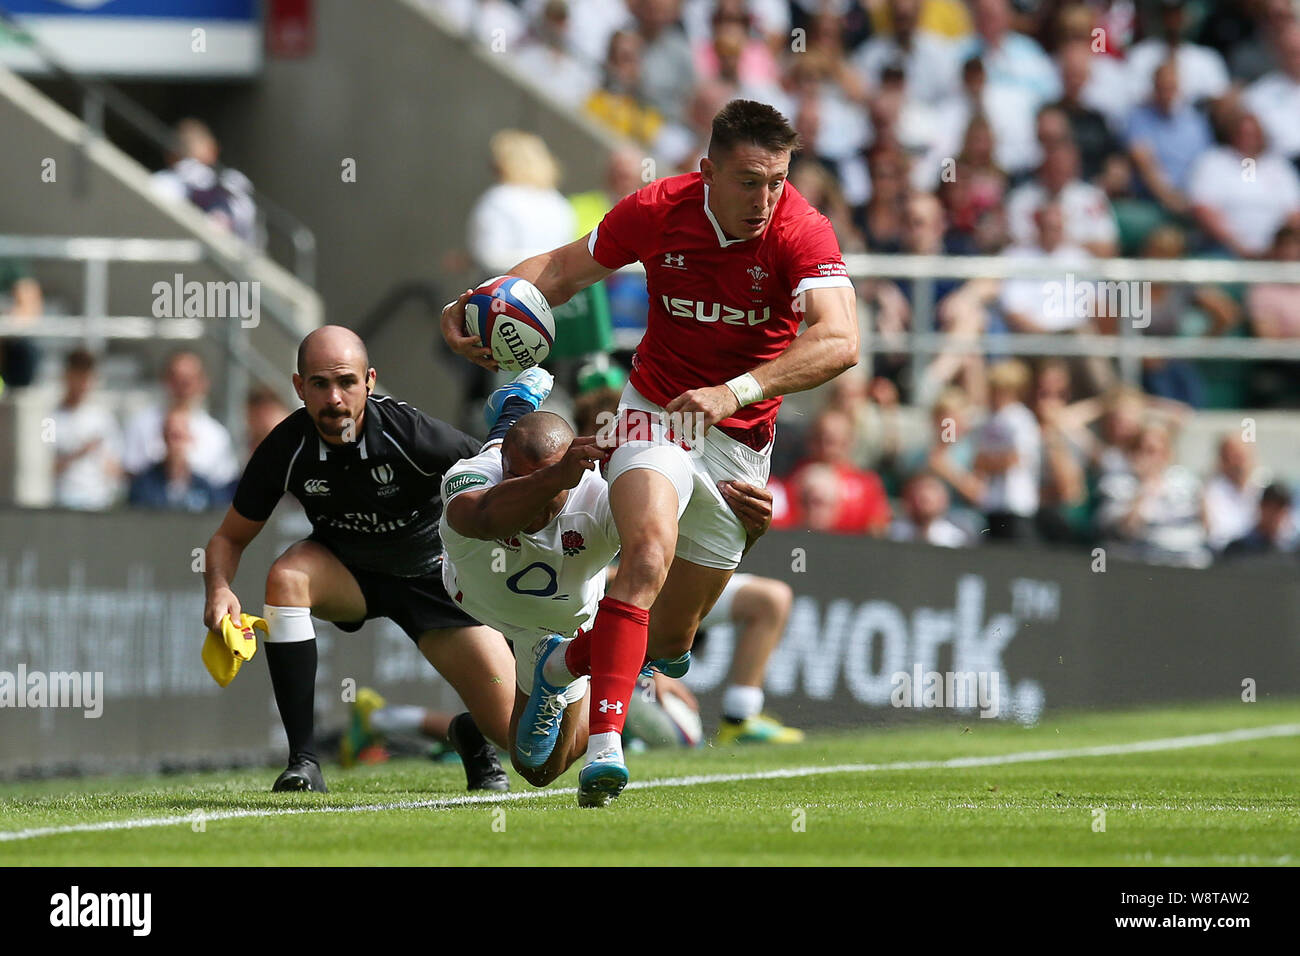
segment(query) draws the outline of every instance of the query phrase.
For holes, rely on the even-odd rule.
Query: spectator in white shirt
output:
[[[1088,281],[1076,278],[1071,282],[1066,281],[1067,274],[1086,267],[1091,257],[1087,250],[1066,242],[1063,211],[1058,203],[1048,202],[1036,208],[1034,218],[1037,229],[1037,242],[1032,245],[1010,247],[1002,256],[1013,259],[1031,259],[1046,258],[1061,262],[1061,275],[1051,279],[1010,279],[1003,282],[999,296],[999,304],[1008,327],[1017,332],[1036,334],[1075,331],[1095,316],[1087,307]]]
[[[490,151],[498,183],[484,192],[470,212],[468,230],[469,251],[480,269],[488,275],[501,274],[525,258],[572,241],[576,229],[572,207],[557,188],[560,175],[559,168],[540,136],[507,128],[494,134],[490,142]]]
[[[1189,470],[1172,464],[1172,442],[1167,428],[1157,424],[1146,424],[1131,454],[1130,470],[1110,472],[1101,479],[1098,489],[1101,501],[1097,514],[1098,529],[1116,556],[1178,566],[1206,567],[1211,557],[1207,547],[1200,483]]]
[[[890,528],[888,536],[893,541],[923,541],[936,546],[954,548],[970,545],[970,539],[966,532],[948,519],[949,497],[946,486],[935,476],[927,472],[921,472],[908,479],[903,489],[904,518],[896,519]]]
[[[117,497],[121,476],[120,463],[122,436],[114,415],[89,397],[96,383],[96,360],[88,350],[76,349],[65,358],[63,399],[53,415],[54,444],[55,504],[61,507],[88,510],[101,510],[111,507]]]
[[[1037,133],[1044,159],[1034,178],[1011,191],[1006,200],[1008,229],[1013,242],[1020,245],[1032,245],[1036,239],[1034,216],[1037,209],[1049,201],[1059,202],[1064,218],[1065,243],[1082,247],[1095,256],[1104,258],[1116,255],[1118,246],[1118,228],[1109,200],[1103,190],[1079,179],[1079,156],[1066,115],[1058,108],[1048,107],[1039,114]]]
[[[1238,434],[1228,433],[1221,438],[1218,450],[1219,465],[1216,473],[1207,481],[1205,489],[1205,510],[1208,545],[1216,551],[1221,551],[1226,545],[1248,533],[1254,526],[1258,517],[1260,495],[1264,486],[1258,475],[1253,446],[1243,441]]]
[[[1184,41],[1183,35],[1185,23],[1184,0],[1161,0],[1160,35],[1147,38],[1132,47],[1127,56],[1131,89],[1135,100],[1143,100],[1151,94],[1154,73],[1160,64],[1172,58],[1176,60],[1178,68],[1178,86],[1185,98],[1193,103],[1221,97],[1229,91],[1231,82],[1227,66],[1221,54],[1214,49]]]
[[[893,28],[893,33],[874,36],[861,45],[850,61],[872,92],[879,88],[883,71],[894,64],[901,64],[907,79],[906,97],[923,103],[936,104],[960,91],[960,59],[953,43],[918,27],[922,0],[887,0]]]
[[[191,440],[186,450],[191,471],[216,488],[225,488],[239,475],[240,459],[233,448],[229,432],[203,408],[209,389],[209,382],[200,356],[191,351],[179,351],[168,358],[162,380],[167,394],[166,400],[144,409],[131,418],[126,427],[122,460],[124,469],[132,476],[140,475],[164,459],[166,452],[164,440],[164,419],[170,410],[180,408],[188,409]]]
[[[1259,258],[1269,249],[1279,228],[1286,224],[1300,224],[1300,178],[1290,163],[1280,155],[1268,150],[1262,127],[1254,114],[1237,109],[1225,121],[1229,144],[1213,147],[1203,154],[1191,170],[1188,191],[1195,219],[1214,244],[1239,258]]]
[[[548,0],[536,22],[533,39],[524,41],[516,54],[510,58],[511,64],[532,84],[571,109],[580,109],[597,85],[599,80],[596,68],[572,55],[568,41],[569,13],[567,0]]]
[[[1243,96],[1243,104],[1259,118],[1274,148],[1294,162],[1300,161],[1300,22],[1293,22],[1282,30],[1276,41],[1280,68],[1265,75],[1247,88]]]
[[[252,185],[242,173],[230,168],[216,169],[220,150],[218,142],[209,128],[199,120],[190,118],[178,122],[175,132],[175,147],[168,155],[169,168],[153,173],[151,183],[155,192],[164,198],[179,202],[188,201],[203,211],[212,222],[246,242],[258,242],[255,204]]]
[[[988,381],[992,414],[979,430],[974,473],[984,481],[983,505],[991,539],[1024,540],[1034,536],[1033,520],[1039,505],[1041,443],[1040,428],[1034,415],[1023,402],[1030,383],[1030,374],[1022,361],[1012,359],[999,362],[989,370]]]

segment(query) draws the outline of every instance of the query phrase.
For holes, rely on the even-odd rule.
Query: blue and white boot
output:
[[[629,781],[629,772],[624,763],[622,753],[612,748],[600,752],[580,770],[579,778],[578,805],[584,808],[604,807],[619,796]]]
[[[567,706],[564,687],[558,687],[547,682],[544,677],[544,665],[551,654],[564,647],[567,641],[559,635],[553,634],[538,644],[533,676],[533,688],[517,726],[514,744],[515,754],[520,764],[531,769],[542,767],[550,757],[560,736],[562,719]]]
[[[550,373],[538,366],[521,372],[513,381],[495,389],[484,402],[484,417],[490,429],[494,427],[501,414],[506,401],[511,398],[519,398],[529,403],[534,410],[538,409],[552,391],[554,380]]]

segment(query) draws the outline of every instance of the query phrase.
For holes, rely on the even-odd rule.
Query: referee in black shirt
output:
[[[442,506],[438,491],[443,473],[458,460],[478,454],[482,443],[400,401],[372,395],[376,377],[361,338],[346,328],[327,325],[310,333],[300,345],[293,383],[305,406],[286,417],[257,447],[243,473],[230,509],[207,547],[205,624],[211,629],[228,613],[237,620],[242,606],[230,586],[244,548],[258,534],[283,494],[291,494],[301,502],[314,531],[279,555],[267,573],[264,615],[270,630],[263,644],[273,689],[289,743],[289,763],[272,790],[326,790],[314,743],[313,706],[317,661],[313,615],[352,632],[370,618],[387,617],[399,624],[469,708],[451,722],[447,735],[464,760],[470,789],[508,789],[507,779],[487,738],[508,746],[508,721],[514,702],[514,658],[502,635],[467,616],[449,599],[441,580],[441,546],[437,529]],[[503,415],[493,435],[507,427],[515,416]]]

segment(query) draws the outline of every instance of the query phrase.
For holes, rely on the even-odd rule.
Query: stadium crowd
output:
[[[697,169],[715,110],[735,96],[768,102],[792,118],[804,142],[789,179],[834,225],[843,251],[1057,258],[1065,269],[1095,256],[1300,259],[1300,19],[1291,0],[1257,0],[1238,4],[917,0],[425,0],[493,51],[509,51],[520,76],[632,144],[612,156],[605,189],[561,199],[558,169],[539,137],[508,131],[492,141],[497,180],[472,213],[467,246],[483,274],[588,231],[615,202],[651,177]],[[1196,408],[1297,407],[1300,395],[1291,364],[1145,359],[1139,388],[1124,384],[1110,359],[1020,360],[955,351],[939,355],[917,380],[902,337],[912,324],[913,281],[882,278],[857,283],[877,344],[872,364],[837,379],[811,422],[785,415],[775,457],[778,524],[960,546],[989,538],[1103,545],[1146,560],[1200,567],[1252,534],[1252,551],[1295,547],[1288,488],[1254,465],[1252,447],[1237,434],[1223,435],[1218,465],[1202,477],[1172,462],[1179,427]],[[1300,285],[1229,286],[1169,284],[1151,286],[1148,335],[1292,337],[1300,333]],[[1040,280],[938,280],[932,288],[936,327],[957,336],[1009,332],[1114,334],[1122,318],[1105,308],[1048,310]],[[616,342],[624,365],[646,319],[644,283],[617,275],[605,283]],[[902,402],[930,409],[934,438],[905,448],[897,410]],[[1261,539],[1261,497],[1282,515]]]

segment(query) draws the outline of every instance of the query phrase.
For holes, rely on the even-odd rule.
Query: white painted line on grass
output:
[[[849,773],[868,773],[905,770],[956,769],[1092,757],[1115,756],[1206,747],[1260,739],[1300,735],[1300,724],[1284,724],[1246,729],[1126,743],[1066,749],[1027,751],[1005,754],[920,761],[785,768],[745,773],[699,775],[629,783],[628,790],[680,787]],[[484,805],[576,794],[576,788],[570,787],[384,803],[211,811],[194,814],[97,822],[0,832],[0,843],[66,834],[101,832],[185,825],[201,820],[205,822],[313,814],[361,813],[416,809],[440,809],[471,805]]]

